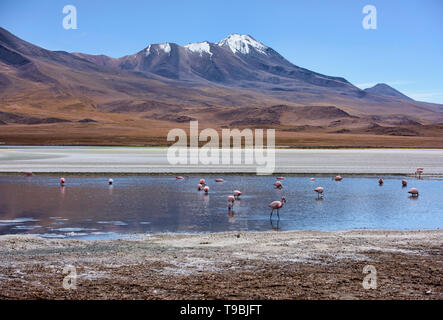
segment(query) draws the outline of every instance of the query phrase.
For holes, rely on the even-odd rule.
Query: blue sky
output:
[[[311,0],[307,1],[283,0],[256,1],[246,0],[170,0],[166,1],[136,0],[115,1],[93,0],[0,0],[0,25],[21,38],[48,49],[95,54],[104,54],[115,57],[136,53],[151,43],[174,42],[182,45],[192,42],[208,40],[215,43],[231,33],[250,34],[257,40],[273,48],[294,64],[328,75],[341,76],[363,88],[379,82],[385,82],[413,98],[424,101],[443,103],[443,1],[439,0],[363,0]],[[65,30],[62,26],[62,8],[69,3],[77,7],[78,30]],[[362,9],[367,3],[377,7],[377,30],[366,30],[361,26],[364,15]]]

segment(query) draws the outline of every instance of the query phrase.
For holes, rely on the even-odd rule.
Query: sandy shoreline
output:
[[[28,236],[0,236],[0,299],[7,299],[251,299],[442,299],[443,249],[443,230],[392,231],[378,230],[355,230],[335,232],[305,231],[277,232],[241,232],[189,235],[166,234],[147,236],[140,240],[92,241],[45,239]],[[77,273],[77,289],[68,291],[62,287],[64,267],[69,264],[75,266]],[[377,289],[363,289],[362,282],[364,277],[363,268],[367,265],[373,265],[377,271]]]

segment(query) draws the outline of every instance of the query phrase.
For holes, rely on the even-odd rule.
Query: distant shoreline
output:
[[[84,148],[167,148],[171,145],[107,145],[102,145],[98,144],[94,145],[63,144],[45,145],[35,145],[31,144],[17,145],[8,145],[4,143],[0,142],[0,150],[7,149],[17,149],[22,148],[26,149],[53,148],[62,148],[60,149],[67,148],[79,149]],[[274,149],[321,149],[319,150],[328,149],[389,149],[402,149],[423,150],[430,149],[443,150],[443,147],[437,146],[436,147],[430,146],[426,146],[422,147],[418,146],[411,147],[411,146],[344,146],[313,145],[301,145],[297,146],[283,145],[276,145]],[[266,149],[266,146],[263,147]]]
[[[204,172],[145,172],[147,173],[139,172],[63,172],[52,172],[33,172],[33,175],[38,176],[55,176],[59,177],[61,175],[68,177],[99,177],[101,176],[108,177],[112,174],[112,177],[117,177],[136,176],[140,177],[145,176],[147,177],[152,176],[165,176],[176,177],[177,175],[200,176],[204,175],[209,176],[217,176],[221,175],[228,176],[256,176],[256,173],[252,172]],[[415,178],[414,174],[394,173],[386,173],[380,172],[376,173],[370,172],[372,173],[351,173],[341,174],[342,178],[363,177],[367,176],[370,177],[375,177],[379,178],[380,176],[387,177],[398,177]],[[301,173],[274,172],[271,176],[285,175],[287,177],[301,177],[305,176],[314,177],[330,177],[339,173],[336,172],[312,173],[313,172]],[[26,171],[14,171],[8,172],[4,171],[0,171],[0,176],[22,176]],[[443,174],[430,174],[426,175],[422,175],[420,179],[433,178],[442,178]]]
[[[206,165],[201,164],[193,165],[180,164],[176,165],[169,164],[167,158],[167,148],[157,147],[150,148],[134,147],[42,147],[20,147],[0,148],[0,172],[7,173],[22,173],[28,171],[39,173],[49,173],[98,174],[103,173],[118,174],[254,174],[258,171],[256,165],[226,165],[222,164]],[[355,174],[412,175],[419,166],[425,168],[424,175],[431,176],[443,176],[443,149],[416,149],[406,148],[374,149],[308,149],[275,149],[275,167],[272,174],[338,174],[342,175]]]

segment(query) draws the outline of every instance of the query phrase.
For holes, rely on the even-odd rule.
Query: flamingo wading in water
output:
[[[418,174],[418,178],[420,179],[422,174],[424,170],[424,168],[417,168],[416,172],[415,173],[416,177]]]
[[[277,215],[279,220],[280,219],[279,214],[279,209],[281,209],[286,201],[285,197],[283,196],[282,195],[281,201],[274,201],[269,204],[269,206],[272,210],[270,214],[270,219],[272,219],[273,211],[276,210],[277,210]]]
[[[233,209],[235,201],[235,197],[231,195],[229,196],[228,197],[228,210],[229,210]]]
[[[319,186],[320,187],[316,187],[314,190],[316,193],[317,191],[318,199],[321,197],[323,198],[323,194],[324,190],[323,187]]]
[[[239,198],[242,194],[242,192],[238,190],[234,190],[233,193],[234,193],[234,197],[238,199],[239,199]]]
[[[412,188],[407,192],[410,193],[412,197],[418,197],[419,193],[418,189],[416,188]]]
[[[283,185],[280,181],[276,181],[274,184],[275,188],[280,189],[284,188],[283,187]]]

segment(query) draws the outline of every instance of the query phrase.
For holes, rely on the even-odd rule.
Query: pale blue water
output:
[[[213,180],[221,176],[195,175],[177,181],[174,176],[68,176],[66,187],[59,187],[59,176],[39,176],[29,177],[6,175],[0,177],[0,234],[36,234],[46,237],[62,237],[88,239],[110,239],[126,237],[142,233],[189,233],[235,231],[306,230],[342,230],[363,228],[404,230],[413,229],[435,229],[443,227],[443,178],[428,178],[420,180],[408,176],[408,188],[401,187],[402,176],[384,176],[384,186],[378,186],[378,176],[345,176],[342,182],[334,182],[330,176],[317,176],[315,182],[310,181],[310,176],[287,176],[282,190],[273,189],[274,177],[263,177],[252,175],[224,175],[225,182],[217,183]],[[280,222],[275,218],[270,223],[268,203],[280,199],[283,194],[288,201],[280,211]],[[236,203],[233,216],[227,213],[227,196],[231,194],[233,189],[240,189],[244,194]],[[200,178],[205,178],[211,189],[209,195],[197,191],[196,186]],[[324,199],[319,201],[313,189],[318,186],[323,186],[325,190]],[[421,195],[417,198],[410,198],[407,192],[412,186],[418,188]],[[114,186],[107,186],[108,178],[114,178]]]

